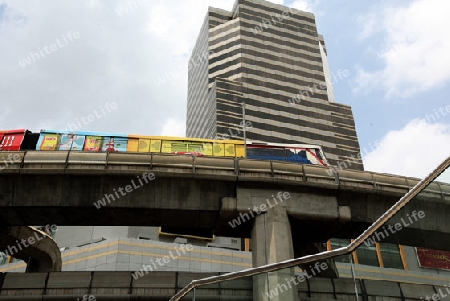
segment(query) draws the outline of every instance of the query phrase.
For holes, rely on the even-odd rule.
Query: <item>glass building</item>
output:
[[[317,31],[314,14],[263,1],[249,0],[237,0],[231,12],[213,8],[209,9],[193,50],[189,65],[186,136],[204,138],[227,137],[238,139],[243,137],[243,127],[242,102],[246,103],[247,139],[259,142],[316,144],[322,146],[330,164],[343,168],[363,170],[363,166],[351,108],[347,105],[336,103],[333,95],[332,84],[349,76],[349,70],[338,70],[335,75],[329,73],[324,39]]]

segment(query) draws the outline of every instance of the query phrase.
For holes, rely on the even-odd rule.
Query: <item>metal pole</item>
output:
[[[245,109],[245,101],[242,102],[242,107],[243,123],[243,128],[244,144],[244,157],[246,157],[246,126]]]
[[[195,301],[196,295],[196,291],[194,287],[193,292],[192,301]]]
[[[356,301],[358,301],[358,291],[356,281],[355,275],[354,266],[352,255],[351,253],[349,254],[351,266],[351,271],[354,283],[355,293],[356,297]]]

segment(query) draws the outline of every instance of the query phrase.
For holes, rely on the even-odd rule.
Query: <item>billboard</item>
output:
[[[429,268],[441,269],[450,270],[450,251],[442,251],[436,250],[417,247],[416,249],[418,261],[420,267]]]

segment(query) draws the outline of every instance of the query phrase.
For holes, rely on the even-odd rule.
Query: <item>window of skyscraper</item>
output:
[[[334,238],[329,241],[331,250],[337,249],[339,248],[348,246],[350,242],[350,239],[338,239]],[[336,257],[333,259],[337,262],[348,263],[350,263],[350,255],[346,254],[348,255],[344,255]]]
[[[402,262],[400,250],[398,245],[392,244],[382,243],[384,244],[379,244],[380,246],[380,251],[383,264],[385,268],[393,268],[404,269],[403,264]]]
[[[369,246],[362,244],[356,251],[358,262],[360,264],[374,266],[380,266],[377,256],[376,246],[375,245]]]

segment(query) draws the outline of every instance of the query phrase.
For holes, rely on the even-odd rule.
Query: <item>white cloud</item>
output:
[[[185,137],[185,124],[184,120],[177,120],[170,118],[169,117],[164,124],[161,135],[164,136],[168,136]]]
[[[370,13],[365,15],[359,15],[356,20],[362,29],[359,38],[361,39],[365,39],[371,36],[374,32],[378,30],[379,22],[377,14],[373,12]]]
[[[363,90],[380,89],[384,90],[386,98],[395,97],[408,98],[431,89],[441,87],[450,81],[450,69],[443,66],[450,66],[450,40],[445,38],[448,34],[446,29],[450,27],[450,20],[447,13],[450,9],[450,2],[437,0],[416,0],[406,7],[388,7],[359,18],[366,21],[361,33],[361,37],[369,37],[376,32],[382,32],[385,38],[383,44],[370,47],[378,50],[373,54],[374,58],[382,61],[383,68],[375,71],[359,70],[355,83],[354,92],[358,93]],[[373,29],[373,19],[377,20],[376,26],[380,29]]]
[[[82,116],[86,116],[105,102],[117,102],[118,110],[89,124],[82,130],[159,135],[163,130],[163,126],[168,119],[185,120],[186,112],[188,59],[209,6],[230,10],[235,0],[196,0],[187,1],[181,0],[77,1],[68,5],[63,1],[50,1],[30,3],[22,0],[7,1],[0,19],[0,95],[2,107],[0,111],[0,129],[27,128],[34,131],[44,128],[62,129]],[[80,38],[22,68],[19,62],[45,46],[50,46],[69,32],[79,31]],[[156,85],[157,79],[166,79],[164,84]],[[121,15],[115,10],[122,7]]]
[[[391,131],[385,136],[374,150],[366,155],[363,159],[366,170],[400,175],[414,177],[423,178],[427,175],[450,155],[450,124],[442,123],[428,123],[424,120],[416,119],[408,123],[404,128],[395,131]]]
[[[276,4],[284,5],[284,0],[276,0],[272,1],[269,2]]]
[[[309,12],[313,12],[314,3],[311,2],[313,1],[307,0],[297,0],[287,6],[294,8],[295,8],[302,11]],[[287,5],[286,3],[285,5]]]

